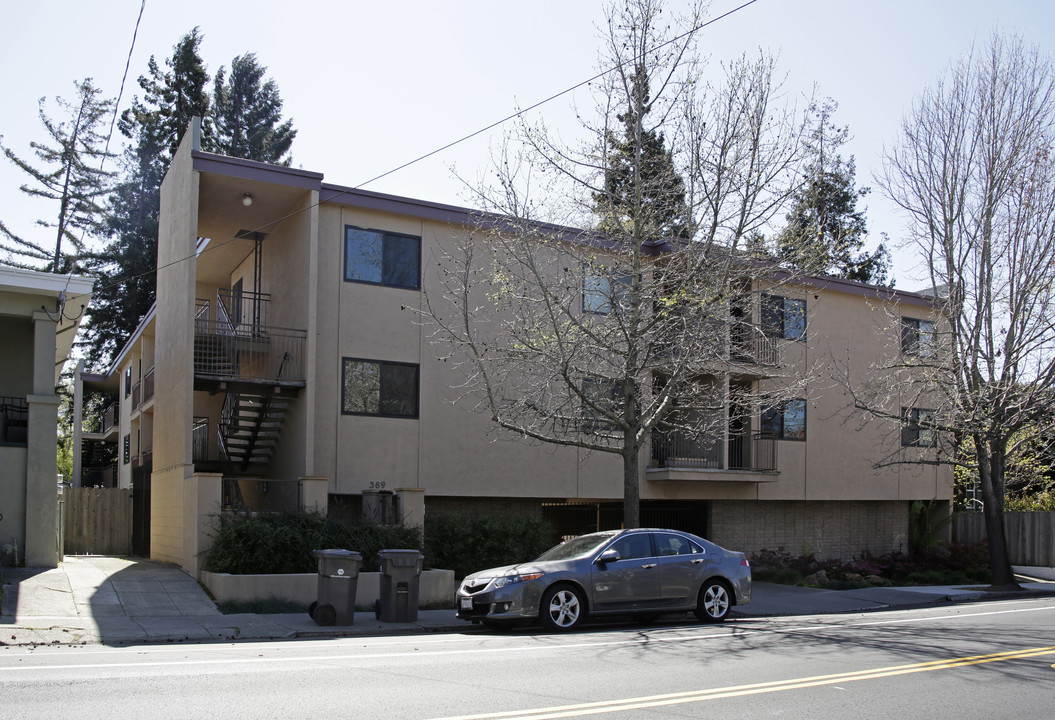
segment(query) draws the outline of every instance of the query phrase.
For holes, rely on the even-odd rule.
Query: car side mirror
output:
[[[617,550],[613,549],[607,549],[598,556],[595,561],[595,564],[601,565],[620,560],[620,556]]]

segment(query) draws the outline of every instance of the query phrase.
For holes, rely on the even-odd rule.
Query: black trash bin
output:
[[[380,594],[377,617],[384,622],[412,622],[417,621],[419,597],[419,580],[422,569],[423,555],[419,550],[381,550],[378,554],[380,566]]]
[[[345,625],[353,624],[358,575],[362,562],[362,556],[358,552],[340,549],[314,550],[315,555],[318,559],[318,580],[317,599],[309,609],[309,615],[320,625],[327,626],[336,624]]]

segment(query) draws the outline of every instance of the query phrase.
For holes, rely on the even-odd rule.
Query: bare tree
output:
[[[624,526],[640,524],[640,466],[650,437],[682,437],[700,453],[722,453],[730,415],[748,415],[758,402],[753,388],[729,382],[732,368],[772,362],[772,349],[758,327],[758,280],[768,266],[752,261],[743,249],[747,238],[767,225],[792,192],[801,151],[802,119],[778,102],[773,59],[743,57],[725,67],[722,82],[705,86],[694,57],[695,35],[702,19],[698,8],[686,18],[668,19],[656,0],[635,0],[609,8],[601,66],[610,69],[596,84],[596,120],[582,119],[582,143],[569,146],[540,125],[522,125],[494,166],[496,183],[473,186],[483,210],[479,229],[437,263],[444,295],[427,294],[427,310],[438,326],[437,339],[450,345],[450,357],[466,374],[464,389],[499,427],[521,438],[619,455],[623,461]],[[662,443],[652,442],[653,455],[664,452]]]
[[[1009,462],[1040,433],[1050,433],[1055,403],[1055,198],[1055,161],[1051,147],[1055,122],[1055,72],[1050,59],[1017,38],[993,35],[986,47],[964,56],[945,76],[922,93],[903,122],[899,139],[887,154],[881,186],[912,218],[910,239],[926,263],[939,317],[937,322],[902,320],[902,350],[899,360],[878,373],[892,379],[903,406],[926,407],[925,415],[903,419],[910,432],[938,433],[931,443],[971,440],[982,494],[994,585],[1016,586],[1005,539],[1003,513],[1005,472]],[[875,395],[861,406],[880,414],[899,410]],[[955,448],[942,453],[946,461],[955,461]]]
[[[6,157],[32,179],[32,183],[19,188],[26,195],[56,202],[55,220],[37,220],[38,226],[55,230],[54,251],[43,243],[17,234],[0,222],[0,251],[5,251],[12,266],[60,273],[71,272],[84,255],[83,234],[97,231],[101,214],[100,198],[110,191],[112,172],[102,169],[103,161],[113,156],[104,149],[106,139],[102,133],[107,115],[113,111],[113,101],[101,97],[91,78],[75,83],[78,97],[73,101],[55,98],[65,117],[57,122],[45,113],[45,97],[39,101],[39,117],[51,144],[31,142],[30,146],[42,166],[37,167],[17,155],[11,148],[0,146]]]

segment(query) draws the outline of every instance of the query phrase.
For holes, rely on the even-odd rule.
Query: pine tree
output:
[[[123,180],[111,195],[105,227],[110,241],[102,252],[93,257],[92,273],[100,278],[86,325],[90,361],[97,367],[104,367],[121,348],[154,301],[156,290],[156,264],[160,186],[171,160],[192,118],[198,116],[207,119],[210,100],[205,89],[209,79],[198,51],[202,37],[196,27],[176,44],[163,72],[153,56],[148,63],[148,74],[139,78],[144,98],[135,97],[131,108],[123,113],[119,125],[121,132],[131,141],[125,150]],[[211,132],[211,126],[203,119],[203,134]]]
[[[636,217],[638,224],[645,224],[650,240],[673,237],[692,237],[692,224],[686,202],[684,182],[675,166],[672,152],[666,147],[664,134],[654,126],[647,126],[646,117],[652,109],[646,69],[638,65],[632,76],[632,87],[628,96],[628,107],[616,119],[625,126],[621,138],[611,131],[607,132],[603,191],[594,194],[594,211],[600,218],[600,230],[612,234],[625,234],[629,218]]]
[[[215,76],[213,100],[215,134],[211,147],[216,152],[230,156],[289,166],[292,160],[288,153],[296,133],[292,126],[292,120],[282,121],[281,116],[283,104],[276,83],[271,79],[261,82],[267,69],[259,64],[254,53],[247,53],[232,60],[230,77],[222,66]]]
[[[880,244],[875,252],[869,253],[863,250],[867,234],[867,223],[864,210],[858,208],[858,201],[869,193],[869,188],[856,188],[854,159],[845,160],[836,152],[848,140],[848,129],[836,127],[830,120],[836,106],[830,102],[813,107],[815,123],[808,148],[812,159],[808,166],[806,183],[795,196],[793,208],[786,217],[787,225],[778,238],[778,250],[782,260],[790,266],[807,273],[832,275],[858,281],[879,284],[887,284],[890,259],[884,244]]]
[[[8,254],[8,264],[18,267],[61,273],[72,272],[84,254],[84,235],[95,233],[101,212],[100,199],[109,189],[110,178],[115,174],[103,169],[105,159],[113,156],[105,150],[106,139],[101,131],[107,115],[113,111],[113,101],[100,97],[101,92],[89,78],[77,83],[77,101],[69,102],[61,98],[55,99],[67,118],[57,122],[47,116],[44,97],[40,100],[39,116],[50,140],[44,143],[31,142],[30,146],[42,165],[38,167],[20,157],[10,148],[0,146],[9,160],[31,177],[33,184],[20,186],[24,194],[56,202],[59,209],[54,220],[38,220],[36,225],[54,230],[54,248],[15,232],[0,222],[0,249]]]

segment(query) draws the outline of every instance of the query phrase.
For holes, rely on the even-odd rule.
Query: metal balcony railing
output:
[[[773,437],[759,434],[731,436],[727,443],[722,439],[708,436],[693,437],[684,433],[659,431],[652,434],[649,467],[658,468],[713,469],[744,470],[762,472],[776,471],[777,466],[777,445]]]
[[[104,409],[97,426],[99,434],[105,434],[115,426],[117,422],[118,403],[114,402],[108,404]]]
[[[306,343],[306,331],[240,322],[230,316],[223,302],[218,302],[214,305],[207,299],[196,300],[194,364],[196,374],[226,379],[245,380],[262,380],[299,383],[304,383],[304,350]]]
[[[195,417],[192,429],[192,457],[194,462],[199,462],[209,460],[209,422],[207,417]]]
[[[154,366],[151,366],[145,374],[142,381],[143,389],[143,393],[142,402],[145,403],[152,399],[154,395]]]

